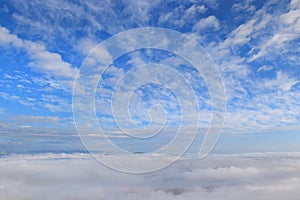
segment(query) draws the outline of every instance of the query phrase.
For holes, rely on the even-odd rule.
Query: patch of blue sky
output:
[[[0,7],[1,16],[0,21],[2,37],[7,36],[4,30],[9,31],[8,43],[0,40],[0,103],[1,131],[6,134],[4,125],[15,126],[22,130],[22,126],[41,126],[47,129],[45,124],[26,121],[22,118],[17,126],[14,120],[11,124],[4,120],[18,116],[56,116],[60,119],[47,127],[72,127],[72,89],[70,77],[58,70],[50,71],[36,62],[41,57],[34,57],[36,52],[28,51],[33,44],[39,44],[46,48],[44,53],[50,52],[61,56],[61,62],[70,64],[69,69],[78,69],[85,57],[96,44],[124,30],[149,26],[168,28],[188,34],[206,49],[216,63],[222,75],[227,97],[227,125],[248,133],[248,127],[254,132],[271,127],[281,129],[287,126],[298,127],[300,121],[298,111],[300,107],[298,100],[300,87],[299,48],[299,26],[297,0],[263,1],[156,1],[145,3],[135,3],[119,1],[102,2],[56,1],[51,2],[37,1],[11,1],[1,2]],[[96,107],[100,124],[107,128],[116,127],[110,110],[111,96],[118,78],[139,64],[159,63],[168,65],[179,72],[191,85],[199,101],[199,112],[211,111],[209,103],[210,98],[208,89],[202,77],[187,61],[169,52],[155,49],[140,49],[120,57],[111,64],[99,83],[96,98],[104,106]],[[149,84],[136,90],[130,104],[133,118],[140,126],[147,126],[150,122],[149,116],[143,114],[156,103],[162,103],[163,108],[170,114],[168,125],[179,125],[180,106],[172,93],[158,86]],[[13,37],[28,42],[26,47],[15,45]],[[291,141],[299,139],[291,136]],[[37,66],[29,65],[35,61]],[[41,120],[37,117],[33,120]],[[269,138],[273,134],[267,134]]]

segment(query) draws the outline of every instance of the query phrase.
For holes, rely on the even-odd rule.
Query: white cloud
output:
[[[15,121],[20,121],[24,123],[51,123],[58,122],[60,120],[59,117],[55,116],[41,116],[25,115],[19,115],[14,118]]]
[[[296,9],[300,8],[300,0],[291,0],[290,4],[290,8],[294,10],[295,9]]]
[[[266,40],[262,41],[260,44],[255,47],[257,53],[252,56],[249,60],[250,62],[259,58],[265,57],[268,55],[281,54],[285,49],[290,48],[295,48],[293,44],[288,43],[299,38],[300,28],[300,11],[299,0],[291,0],[289,5],[289,9],[286,13],[280,14],[273,14],[272,19],[272,25],[277,28],[273,30],[269,26],[270,30],[265,30],[271,32],[271,36]],[[265,9],[267,8],[262,8]]]
[[[33,21],[28,18],[25,17],[16,13],[13,13],[12,16],[16,22],[20,23],[19,24],[28,25],[33,29],[35,29],[39,30],[43,28],[42,24],[38,21]]]
[[[86,38],[79,40],[76,47],[77,50],[84,55],[88,55],[99,43],[98,43],[92,39],[90,38]]]
[[[73,78],[77,72],[76,68],[74,68],[68,63],[63,61],[60,55],[56,53],[52,53],[46,50],[45,46],[41,44],[35,43],[28,40],[24,40],[13,34],[9,33],[9,30],[3,27],[0,27],[0,44],[6,47],[12,47],[24,50],[26,51],[32,60],[29,64],[29,66],[41,72],[45,73],[49,73],[54,76],[57,77]]]
[[[147,23],[150,19],[151,16],[149,12],[160,3],[160,0],[146,1],[145,0],[139,1],[134,2],[129,0],[123,0],[123,4],[125,5],[125,9],[122,11],[126,14],[130,14],[133,19],[138,23]]]
[[[251,13],[255,11],[256,9],[257,8],[253,5],[251,4],[253,3],[252,0],[248,1],[245,1],[241,3],[237,3],[233,4],[232,9],[233,11],[238,12],[249,12]]]
[[[10,133],[13,134],[19,134],[20,137],[26,136],[26,132],[21,128],[25,126],[39,128],[38,127],[44,128],[44,131],[47,132],[51,133],[50,129],[48,130],[49,127],[55,127],[57,128],[62,126],[69,127],[70,127],[70,123],[69,125],[70,120],[66,118],[62,118],[57,116],[52,116],[32,115],[14,115],[16,116],[11,116],[7,117],[4,119],[2,119],[3,124],[6,124],[8,128],[7,131],[10,132],[9,130],[15,130]],[[35,132],[33,128],[31,133]]]
[[[273,127],[297,126],[298,122],[298,114],[294,111],[300,109],[299,104],[296,99],[295,95],[299,82],[299,78],[293,68],[298,66],[296,56],[299,51],[297,42],[291,42],[299,37],[298,30],[293,29],[297,27],[298,19],[294,11],[298,9],[298,4],[291,0],[287,13],[290,13],[289,19],[294,24],[284,24],[281,16],[288,17],[278,8],[278,12],[272,13],[268,8],[276,6],[274,1],[268,1],[262,8],[258,10],[247,20],[231,31],[226,39],[217,43],[211,43],[206,48],[218,66],[223,76],[228,104],[226,123],[225,127],[229,127],[238,132],[246,132],[250,129],[253,131]],[[284,71],[278,71],[275,78],[259,78],[260,76],[253,78],[254,71],[259,72],[267,71],[276,69],[284,67]],[[257,69],[250,63],[259,58],[270,61],[267,65],[263,65]],[[234,6],[233,10],[237,9],[237,11],[243,9],[243,5],[239,4]],[[252,3],[250,1],[244,4],[250,3],[249,8]]]
[[[276,79],[266,80],[264,86],[271,90],[274,89],[279,89],[283,91],[287,91],[291,90],[291,88],[295,85],[300,82],[300,80],[298,80],[292,77],[289,77],[288,74],[285,73],[281,71],[278,71],[276,77]]]
[[[300,158],[299,153],[269,153],[265,154],[223,155],[212,155],[202,161],[193,156],[182,159],[165,169],[152,173],[137,175],[123,174],[102,166],[85,154],[59,155],[50,154],[32,155],[19,155],[0,158],[0,174],[1,178],[0,187],[0,198],[5,199],[27,200],[32,199],[58,199],[62,200],[73,199],[143,199],[147,200],[154,199],[170,200],[175,199],[206,199],[210,200],[221,199],[227,200],[238,199],[252,200],[251,199],[263,200],[267,199],[278,200],[284,199],[297,200],[299,196],[300,178],[299,174]],[[120,156],[108,156],[125,164],[129,161]]]
[[[43,2],[38,1],[24,2],[14,0],[9,7],[14,11],[13,18],[18,25],[15,29],[15,32],[19,34],[24,34],[31,37],[38,35],[45,44],[52,47],[54,45],[62,47],[57,42],[56,37],[59,37],[66,42],[61,45],[72,45],[76,44],[76,37],[73,36],[74,32],[78,32],[85,33],[82,35],[92,35],[95,30],[102,30],[102,26],[101,24],[92,13],[96,12],[95,8],[98,9],[109,10],[110,6],[108,3],[101,3],[101,7],[97,6],[94,2],[84,2],[81,4],[75,4],[71,2],[59,2],[61,1]],[[83,21],[86,22],[85,26],[81,26]],[[101,11],[97,10],[97,12],[102,13]]]
[[[194,31],[198,31],[199,32],[207,30],[205,29],[210,29],[219,30],[220,28],[220,24],[219,20],[214,16],[212,15],[210,16],[202,19],[195,24],[193,28]]]
[[[299,32],[299,29],[295,29],[298,27],[299,27],[300,21],[300,1],[298,0],[291,0],[289,7],[290,7],[290,11],[280,16],[281,19],[284,24],[289,25],[296,25],[296,26],[294,30],[297,32]]]
[[[294,59],[295,67],[297,66],[299,48],[297,43],[290,42],[299,37],[300,24],[299,15],[299,0],[291,0],[290,4],[286,5],[288,10],[284,11],[275,6],[276,1],[266,1],[260,10],[256,11],[252,0],[232,5],[232,11],[241,12],[247,12],[232,19],[233,24],[239,16],[246,20],[242,25],[238,23],[236,28],[224,20],[225,26],[221,25],[214,15],[204,19],[197,19],[201,14],[212,8],[217,8],[217,1],[202,1],[200,6],[194,1],[193,5],[182,3],[164,13],[164,2],[155,1],[150,3],[142,1],[137,4],[129,1],[121,1],[122,6],[115,13],[116,5],[113,1],[106,0],[99,3],[90,1],[76,4],[69,2],[51,1],[50,3],[35,1],[30,3],[26,1],[13,3],[12,7],[17,11],[11,16],[18,25],[13,31],[15,34],[9,33],[7,29],[2,28],[0,38],[2,44],[25,50],[34,61],[29,64],[35,69],[40,64],[42,73],[69,77],[73,68],[63,61],[59,55],[49,52],[40,44],[21,39],[16,35],[24,35],[28,38],[38,36],[49,48],[53,43],[58,50],[61,42],[63,46],[71,46],[81,53],[85,55],[96,45],[96,31],[104,31],[111,34],[116,33],[128,28],[145,26],[149,25],[149,18],[153,11],[160,13],[158,24],[166,23],[168,28],[170,23],[174,29],[194,24],[194,35],[199,39],[206,37],[195,32],[210,29],[225,31],[231,28],[235,28],[232,32],[227,35],[225,42],[214,41],[206,46],[212,57],[217,63],[223,75],[228,100],[238,99],[239,103],[232,103],[237,107],[229,111],[229,120],[232,127],[242,124],[247,127],[251,126],[259,128],[259,125],[268,126],[277,126],[281,123],[297,122],[297,110],[299,110],[299,95],[291,90],[299,85],[298,78],[291,76],[289,69],[284,69],[288,72],[279,72],[274,79],[264,79],[255,78],[256,81],[252,80],[252,71],[262,72],[273,69],[269,66],[263,65],[259,69],[253,68],[247,63],[259,58],[268,58],[279,55],[285,57],[284,52],[289,52],[285,60]],[[64,99],[59,100],[57,95],[43,96],[44,106],[55,112],[70,110],[70,103]],[[58,81],[47,78],[39,85],[48,91],[62,88],[62,80]],[[21,96],[3,91],[0,95],[4,98],[18,101],[24,105],[37,105],[36,102],[25,101]],[[132,64],[143,64],[143,59],[131,59]],[[52,69],[52,65],[61,65],[64,70]],[[107,109],[111,106],[106,103],[100,105]],[[286,63],[282,63],[282,67],[274,65],[274,69],[284,67]],[[109,94],[109,90],[101,90],[102,94]],[[77,42],[77,34],[84,38]],[[151,19],[151,25],[156,24],[155,19]],[[99,51],[99,55],[109,56],[104,53]],[[66,87],[70,88],[71,84],[67,81]],[[32,11],[30,4],[36,5]],[[13,89],[13,84],[6,86]],[[250,52],[246,52],[248,48],[252,48]],[[271,110],[271,106],[279,108]],[[273,6],[276,12],[271,11]],[[80,26],[84,22],[85,26]],[[205,43],[204,39],[200,43]]]
[[[189,16],[190,15],[194,16],[197,12],[201,13],[205,13],[207,11],[207,7],[204,5],[194,5],[196,4],[193,5],[189,8],[186,10],[185,15]]]
[[[280,49],[282,51],[287,48],[286,43],[295,39],[299,36],[295,35],[297,34],[285,33],[279,31],[276,33],[270,38],[259,46],[256,47],[257,50],[258,48],[258,53],[252,55],[249,59],[250,63],[251,62],[259,58],[267,57],[267,55],[271,55],[271,51],[274,54],[279,54]]]
[[[256,70],[259,72],[264,71],[269,71],[273,69],[275,67],[272,66],[264,65],[260,67]]]
[[[230,37],[224,41],[223,46],[224,44],[224,48],[230,48],[231,46],[243,44],[248,43],[250,40],[250,35],[252,34],[254,27],[253,27],[256,20],[251,20],[246,23],[241,25],[233,31],[230,33]]]

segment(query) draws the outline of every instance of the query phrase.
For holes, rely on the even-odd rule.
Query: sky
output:
[[[152,151],[169,143],[176,135],[177,127],[182,127],[183,143],[197,125],[200,133],[196,135],[195,144],[190,147],[194,151],[198,151],[205,132],[211,123],[213,128],[224,128],[221,137],[215,148],[216,153],[226,153],[290,151],[300,151],[300,101],[300,0],[232,1],[204,0],[198,1],[164,1],[160,0],[148,1],[113,0],[89,1],[34,1],[0,0],[0,152],[62,152],[84,151],[75,126],[80,130],[86,129],[91,139],[98,131],[82,122],[79,111],[95,111],[95,118],[101,128],[116,145],[133,152]],[[161,28],[183,34],[202,48],[202,55],[211,60],[210,64],[199,69],[190,61],[172,51],[150,48],[135,49],[125,45],[131,51],[112,60],[96,81],[88,80],[85,89],[89,92],[89,84],[96,83],[90,88],[94,93],[95,101],[82,103],[83,107],[79,107],[76,101],[85,100],[86,96],[75,83],[81,78],[98,72],[93,70],[97,63],[91,64],[95,56],[102,61],[111,56],[114,52],[98,51],[102,44],[123,33],[134,41],[128,41],[127,45],[139,41],[130,30],[148,27]],[[224,89],[225,106],[226,110],[225,122],[212,123],[214,110],[219,111],[213,100],[218,98],[220,87]],[[150,39],[154,46],[164,44],[158,36]],[[129,136],[144,137],[151,136],[149,140],[133,139]],[[164,127],[161,134],[157,134],[160,127]],[[87,65],[92,71],[85,72]],[[124,129],[130,136],[123,133]]]
[[[128,199],[208,199],[212,200],[227,199],[284,199],[295,200],[299,198],[300,134],[300,0],[186,0],[136,0],[43,1],[0,0],[0,199]]]

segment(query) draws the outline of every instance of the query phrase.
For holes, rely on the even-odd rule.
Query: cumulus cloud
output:
[[[200,20],[199,22],[194,25],[193,30],[198,31],[205,31],[205,29],[210,29],[219,30],[220,28],[220,24],[219,20],[214,16],[212,15],[208,17]]]
[[[69,155],[63,154],[17,155],[0,158],[1,191],[0,195],[2,199],[26,200],[39,199],[58,199],[62,200],[73,199],[184,199],[244,199],[248,200],[252,199],[263,200],[267,199],[278,200],[284,199],[295,200],[299,198],[300,178],[299,174],[300,160],[300,153],[267,153],[263,154],[223,155],[212,155],[204,160],[199,160],[192,156],[187,156],[169,167],[156,172],[138,175],[120,173],[103,166],[85,154],[73,154]],[[126,163],[126,157],[114,156],[110,158]]]

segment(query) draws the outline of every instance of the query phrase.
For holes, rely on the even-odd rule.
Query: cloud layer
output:
[[[170,199],[193,199],[224,200],[241,199],[250,200],[254,199],[261,200],[271,199],[276,200],[286,199],[291,200],[297,200],[300,194],[300,177],[299,173],[300,161],[300,153],[267,153],[263,154],[223,155],[212,155],[202,161],[191,155],[186,157],[169,167],[157,172],[139,175],[133,175],[120,173],[102,166],[85,154],[75,154],[69,155],[63,154],[17,155],[0,158],[0,198],[8,200],[57,199],[61,200],[76,199],[159,199],[163,200]],[[126,158],[118,156],[113,156],[109,158],[122,162],[126,165]]]

